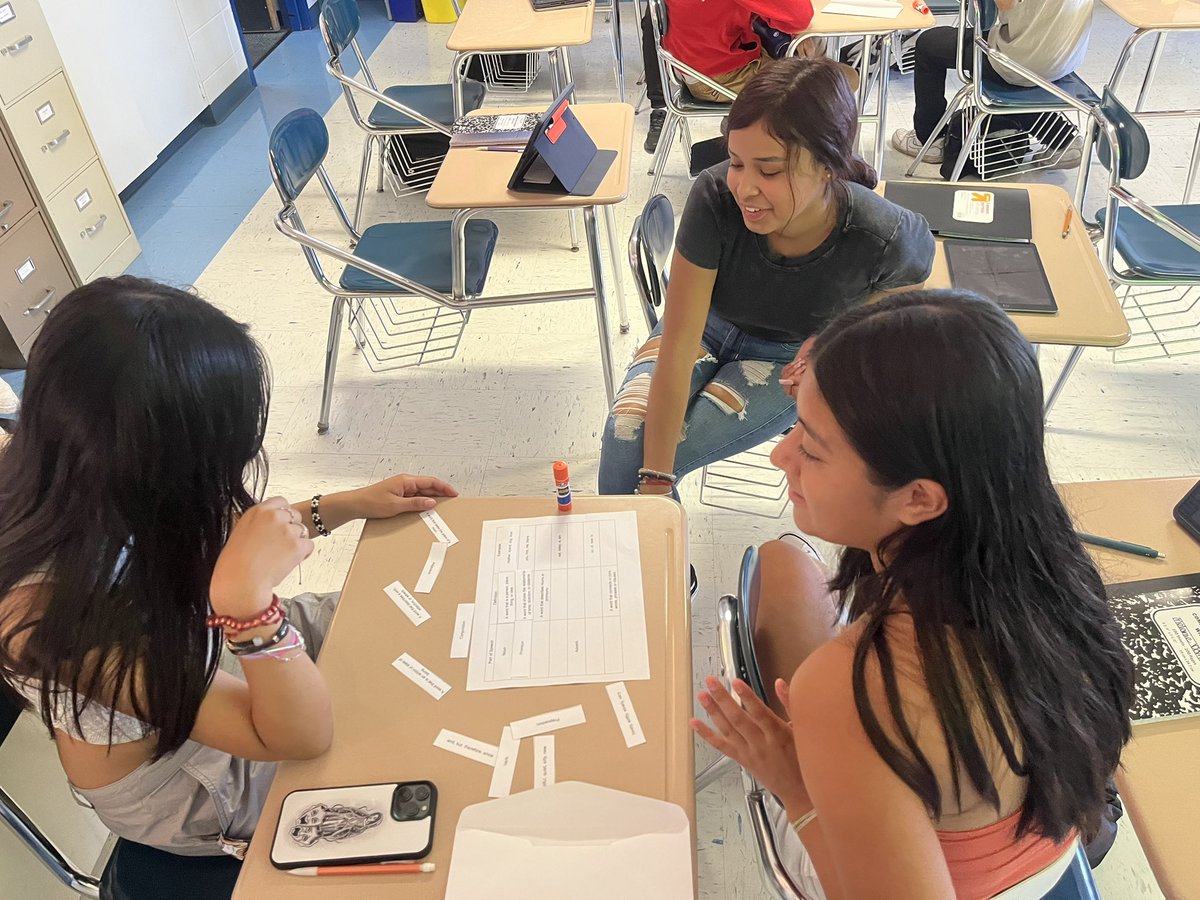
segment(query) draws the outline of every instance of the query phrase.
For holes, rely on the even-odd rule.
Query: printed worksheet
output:
[[[466,690],[648,679],[649,667],[636,512],[626,511],[484,521]]]

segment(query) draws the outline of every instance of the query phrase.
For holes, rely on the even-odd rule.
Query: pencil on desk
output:
[[[1124,541],[1108,538],[1077,530],[1076,534],[1082,542],[1109,549],[1141,556],[1153,559],[1166,559],[1166,555],[1159,551],[1146,546]]]
[[[1064,219],[1062,234],[1063,239],[1067,239],[1071,227],[1073,216],[1073,207],[1068,207]]]
[[[376,864],[346,865],[305,867],[286,870],[289,874],[309,877],[376,874],[409,874],[433,872],[437,868],[435,863],[380,863]]]

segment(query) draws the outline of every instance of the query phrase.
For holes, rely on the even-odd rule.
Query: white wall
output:
[[[228,0],[47,0],[40,0],[83,111],[117,190],[122,190],[155,161],[159,153],[206,107],[247,68]]]

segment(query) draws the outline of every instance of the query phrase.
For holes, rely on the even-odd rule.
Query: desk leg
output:
[[[1122,48],[1107,86],[1115,93],[1119,90],[1120,82],[1123,77],[1125,69],[1130,61],[1135,46],[1148,32],[1144,30],[1136,30],[1126,41]]]
[[[1135,108],[1137,112],[1143,111],[1145,101],[1165,48],[1166,32],[1158,32],[1155,37],[1155,42]]]
[[[615,396],[612,355],[606,293],[601,255],[602,251],[594,206],[583,207],[584,228],[587,240],[590,270],[593,286],[600,353],[607,399],[609,406],[614,402]]]
[[[452,97],[454,118],[456,119],[464,115],[463,83],[468,59],[475,54],[458,52],[454,56],[451,68]]]
[[[1075,346],[1072,350],[1059,376],[1045,401],[1043,412],[1044,418],[1048,417],[1052,407],[1058,398],[1067,380],[1077,363],[1084,349],[1082,346]]]
[[[623,58],[622,29],[620,11],[620,0],[612,0],[612,22],[614,50],[614,58],[617,82],[619,102],[625,103],[624,67]]]
[[[559,95],[570,78],[569,64],[567,62],[565,48],[553,48],[548,51],[555,98]],[[572,252],[579,252],[579,241],[577,225],[574,210],[570,208],[567,212],[568,217],[570,238],[570,248]],[[570,101],[575,102],[573,93]]]
[[[620,255],[615,217],[614,206],[610,204],[603,207],[612,272],[619,317],[620,333],[624,334],[629,332],[630,326],[623,287],[622,260]]]
[[[894,35],[890,34],[882,39],[879,50],[880,80],[878,91],[878,106],[876,120],[876,128],[874,164],[878,172],[883,172],[883,157],[885,146],[886,116],[890,69],[890,65]]]

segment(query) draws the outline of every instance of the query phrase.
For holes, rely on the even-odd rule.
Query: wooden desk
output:
[[[901,0],[901,12],[895,18],[876,18],[825,13],[825,8],[833,0],[815,0],[814,5],[814,16],[808,28],[794,37],[787,51],[788,55],[796,55],[802,43],[815,38],[859,38],[862,43],[859,70],[860,87],[858,93],[860,128],[863,123],[875,124],[875,138],[873,164],[881,172],[885,141],[885,124],[890,65],[882,65],[876,87],[877,97],[876,113],[867,114],[866,109],[867,94],[871,83],[868,74],[872,56],[875,51],[890,63],[892,36],[895,32],[924,30],[935,25],[935,16],[930,12],[920,13],[909,0]]]
[[[1077,210],[1073,214],[1073,225],[1066,239],[1061,236],[1065,212],[1073,206],[1070,196],[1060,187],[1047,184],[1006,182],[998,187],[1026,189],[1029,194],[1033,242],[1037,247],[1054,297],[1059,309],[1056,314],[1011,313],[1011,317],[1028,340],[1036,344],[1070,345],[1074,347],[1059,377],[1047,395],[1045,408],[1048,413],[1085,347],[1119,347],[1130,339],[1129,327]],[[942,241],[938,239],[932,274],[924,286],[932,288],[951,287]],[[988,190],[998,185],[963,183],[963,186]]]
[[[1101,0],[1101,2],[1135,29],[1122,48],[1108,85],[1115,91],[1119,86],[1135,47],[1146,35],[1154,34],[1155,42],[1135,107],[1139,114],[1167,114],[1178,111],[1161,110],[1147,113],[1143,108],[1153,78],[1165,48],[1165,37],[1168,32],[1200,31],[1200,4],[1190,0]]]
[[[516,719],[582,703],[588,723],[556,732],[556,779],[585,781],[678,803],[695,822],[693,750],[688,721],[691,714],[691,623],[686,574],[686,527],[681,507],[672,500],[649,497],[575,497],[576,512],[637,510],[651,679],[626,682],[648,742],[630,749],[624,745],[603,683],[476,692],[466,692],[467,659],[448,659],[456,605],[474,599],[482,522],[489,519],[554,515],[555,502],[549,490],[545,498],[457,498],[439,504],[439,511],[461,542],[452,547],[432,593],[418,597],[433,616],[417,629],[393,604],[382,588],[397,578],[411,590],[425,561],[433,536],[415,514],[371,522],[364,529],[319,666],[332,695],[335,724],[334,747],[319,760],[281,763],[235,891],[241,900],[277,897],[442,898],[449,870],[455,828],[462,808],[486,800],[492,769],[432,746],[442,727],[494,744],[503,726]],[[283,796],[295,789],[429,778],[438,785],[439,798],[431,860],[438,871],[419,875],[300,878],[274,869],[268,858]],[[407,651],[453,686],[436,702],[391,667],[391,662]],[[532,741],[523,741],[512,787],[514,792],[532,789]]]
[[[456,53],[451,70],[456,116],[463,112],[461,89],[468,61],[475,55],[498,52],[545,52],[550,56],[553,86],[556,96],[572,78],[567,47],[583,45],[591,41],[595,6],[593,0],[586,5],[557,10],[535,11],[530,0],[471,0],[463,8],[445,46]]]
[[[1195,833],[1195,812],[1200,803],[1200,784],[1195,776],[1200,769],[1200,716],[1160,722],[1136,724],[1116,779],[1127,814],[1133,823],[1159,886],[1171,900],[1195,900],[1200,897],[1200,866]],[[1154,560],[1088,546],[1107,584],[1200,572],[1200,545],[1172,520],[1171,509],[1198,479],[1192,478],[1137,480],[1059,485],[1059,491],[1082,530],[1144,544],[1165,553],[1168,559]]]
[[[461,299],[465,282],[464,229],[468,219],[488,209],[583,209],[592,285],[589,289],[542,292],[472,299],[474,306],[495,306],[589,298],[595,301],[601,360],[608,401],[611,405],[615,392],[605,284],[595,209],[603,206],[614,272],[619,272],[622,259],[611,206],[623,200],[629,192],[633,123],[633,108],[627,104],[573,104],[573,112],[600,149],[616,149],[618,155],[594,196],[557,195],[512,192],[506,187],[520,157],[517,153],[493,152],[475,148],[450,148],[425,198],[431,208],[456,210],[452,235],[454,297]],[[541,106],[515,109],[479,110],[479,114],[502,112],[543,112]],[[617,287],[623,325],[626,321],[620,296],[621,284],[617,275]]]

